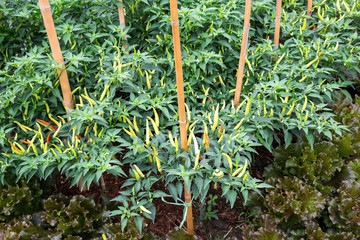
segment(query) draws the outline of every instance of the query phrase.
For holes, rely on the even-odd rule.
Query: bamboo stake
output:
[[[179,30],[178,11],[177,0],[170,0],[171,22],[174,47],[175,64],[177,88],[178,102],[179,122],[180,128],[181,146],[186,152],[188,149],[187,141],[186,122],[185,108],[184,95],[183,79],[182,64],[181,54],[180,39]],[[185,195],[185,202],[190,205],[187,212],[187,230],[189,234],[193,235],[194,233],[193,218],[191,202],[191,191],[186,189],[185,183],[184,185]]]
[[[245,14],[244,23],[243,34],[241,50],[237,75],[236,89],[235,91],[234,104],[236,105],[239,103],[241,94],[243,77],[245,61],[246,56],[248,39],[250,26],[251,4],[251,0],[246,0],[245,9]]]
[[[48,0],[39,0],[39,4],[45,26],[49,40],[51,50],[53,54],[54,60],[61,66],[57,70],[59,77],[63,98],[63,101],[66,112],[68,112],[68,109],[74,109],[73,103],[73,99],[67,73],[64,62],[61,50],[52,16],[50,5]],[[82,190],[81,188],[82,176],[79,181],[80,191],[86,191],[86,185]]]
[[[122,34],[125,27],[126,27],[125,22],[124,7],[120,6],[118,8],[119,17],[120,25],[123,25],[121,29]],[[124,44],[123,47],[126,49],[128,46]],[[127,41],[127,38],[126,37],[123,39]],[[123,0],[118,0],[121,1],[123,4]]]
[[[308,0],[308,4],[307,8],[308,12],[307,10],[307,15],[311,16],[312,14],[312,10],[313,0]]]
[[[276,5],[276,11],[275,26],[274,43],[275,45],[279,46],[279,39],[280,31],[281,15],[281,10],[282,0],[277,0]]]
[[[58,74],[63,97],[63,101],[66,111],[69,109],[74,109],[73,103],[73,99],[69,82],[63,58],[56,32],[51,11],[50,5],[48,0],[39,0],[40,8],[45,26],[49,40],[50,46],[55,60],[61,67],[57,69]]]

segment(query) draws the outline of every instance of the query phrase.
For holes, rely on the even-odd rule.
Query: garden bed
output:
[[[253,1],[246,58],[239,61],[242,41],[245,7],[245,1],[180,1],[178,7],[186,121],[178,120],[183,113],[178,98],[179,92],[175,69],[172,28],[178,24],[171,22],[169,1],[125,0],[50,1],[52,14],[71,90],[65,94],[61,67],[52,54],[43,20],[45,8],[41,12],[38,4],[22,0],[0,3],[0,111],[0,239],[129,239],[170,238],[169,232],[180,227],[186,231],[185,214],[189,209],[184,188],[191,189],[195,236],[202,239],[358,239],[360,235],[360,218],[359,147],[360,101],[356,94],[359,74],[360,46],[359,34],[360,6],[357,0],[313,1],[312,13],[308,13],[305,1],[284,0],[281,11],[279,44],[274,44],[275,5],[273,0]],[[237,85],[237,69],[243,67],[244,72],[239,105],[233,103]],[[183,231],[174,231],[172,238],[179,239]],[[126,19],[118,18],[123,6]],[[69,109],[69,98],[75,109]]]

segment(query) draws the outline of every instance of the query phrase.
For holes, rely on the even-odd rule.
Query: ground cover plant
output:
[[[8,193],[7,197],[2,196],[2,199],[7,199],[6,206],[1,214],[0,231],[0,238],[5,240],[26,239],[91,239],[139,239],[143,237],[138,231],[134,223],[129,224],[125,230],[121,231],[121,224],[112,222],[109,217],[109,211],[103,208],[100,204],[96,204],[94,200],[80,195],[71,197],[67,197],[61,194],[49,196],[46,200],[42,200],[38,197],[42,194],[38,181],[29,186],[24,182],[20,185],[5,187],[1,189],[3,193]],[[26,193],[31,190],[34,193]],[[34,205],[25,204],[30,202]],[[3,220],[5,215],[6,221]]]
[[[273,185],[275,189],[267,190],[266,198],[260,199],[254,195],[253,201],[248,201],[256,213],[259,222],[253,227],[244,226],[245,239],[263,239],[276,238],[297,239],[301,238],[312,239],[358,239],[360,235],[359,218],[359,202],[357,194],[359,190],[359,150],[358,127],[354,127],[353,122],[346,122],[351,118],[355,122],[359,118],[358,111],[358,96],[353,104],[349,99],[342,99],[334,105],[337,120],[344,123],[352,131],[341,138],[335,138],[331,140],[318,138],[312,150],[307,142],[300,141],[291,144],[288,148],[281,146],[274,151],[274,163],[266,168],[264,175],[268,183]]]
[[[90,188],[92,183],[99,184],[104,173],[126,178],[123,189],[115,199],[121,206],[112,213],[120,216],[122,229],[130,219],[142,230],[142,215],[155,221],[156,209],[153,202],[157,197],[169,203],[187,206],[183,201],[182,182],[192,191],[194,201],[209,201],[208,190],[215,185],[232,208],[237,200],[246,202],[250,191],[260,193],[260,189],[272,185],[277,191],[269,190],[265,200],[275,202],[280,192],[295,192],[290,201],[295,199],[304,203],[283,219],[294,223],[314,221],[326,207],[322,194],[332,191],[325,185],[346,164],[341,159],[358,143],[345,133],[347,122],[354,122],[350,116],[335,115],[328,103],[338,98],[338,91],[350,97],[346,89],[352,84],[348,76],[358,74],[359,48],[358,32],[360,4],[356,1],[314,1],[313,16],[306,15],[305,1],[284,1],[280,43],[279,49],[272,43],[275,0],[253,1],[250,34],[241,104],[236,106],[232,103],[242,32],[244,1],[179,1],[179,15],[181,34],[189,151],[184,153],[179,142],[178,118],[169,6],[168,1],[125,1],[127,28],[122,32],[116,11],[119,1],[51,1],[52,10],[74,97],[75,109],[67,113],[63,107],[55,61],[53,60],[37,3],[22,0],[0,3],[1,8],[0,59],[0,153],[0,181],[4,186],[12,179],[45,179],[59,172],[71,180],[73,186],[80,183]],[[271,150],[280,143],[287,152],[305,148],[309,155],[291,155],[293,168],[287,157],[276,157],[274,169],[268,173],[272,178],[269,185],[254,177],[249,170],[259,145]],[[336,209],[351,190],[354,197],[358,187],[356,182],[349,182],[338,188],[338,197],[333,199],[331,221],[347,226],[352,216],[338,216],[343,210],[353,206],[344,205]],[[338,158],[333,157],[338,145],[328,140],[343,142]],[[317,206],[306,205],[302,193],[315,201]],[[156,190],[153,185],[158,182],[163,182],[167,189]],[[315,166],[311,165],[321,152],[321,161]],[[305,142],[302,146],[293,145],[298,138]],[[276,175],[278,171],[294,178]],[[271,211],[263,219],[273,218]],[[285,207],[279,206],[278,213],[282,213]],[[280,229],[275,229],[281,234],[289,234]],[[310,184],[311,188],[303,189],[304,184]],[[309,214],[302,215],[304,208]],[[301,176],[305,170],[309,175]]]

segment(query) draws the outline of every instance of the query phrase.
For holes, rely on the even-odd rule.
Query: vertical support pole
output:
[[[311,16],[312,14],[312,10],[313,0],[308,0],[307,11],[307,15]]]
[[[177,0],[170,0],[171,21],[174,49],[176,76],[177,88],[178,102],[179,122],[180,128],[181,146],[186,152],[188,149],[187,141],[186,122],[185,108],[184,95],[183,79],[182,64],[181,54],[180,39],[179,28],[178,11]],[[192,206],[190,205],[188,208],[186,219],[187,217],[187,229],[189,234],[193,235],[194,233]],[[191,193],[190,188],[188,191],[184,183],[185,201],[186,203],[191,204]]]
[[[62,92],[63,98],[63,102],[66,110],[68,113],[68,109],[74,109],[73,103],[73,99],[67,73],[64,62],[61,50],[52,16],[50,5],[48,0],[39,0],[39,4],[45,26],[49,40],[50,45],[53,56],[55,60],[61,67],[57,69],[59,76],[60,84]],[[85,192],[86,188],[81,189],[82,176],[79,181],[80,191],[84,190]]]
[[[48,0],[39,0],[40,8],[45,26],[49,40],[50,46],[55,60],[61,67],[57,69],[59,76],[60,84],[62,92],[63,97],[63,101],[66,111],[69,109],[74,109],[73,103],[73,99],[69,82],[67,73],[65,69],[65,66],[62,54],[56,32],[51,11],[50,5]]]
[[[275,45],[279,46],[279,40],[280,30],[281,16],[282,0],[277,0],[276,3],[276,11],[275,26],[274,43]]]
[[[119,19],[120,25],[123,25],[122,29],[121,27],[121,31],[123,34],[123,29],[126,27],[125,22],[124,7],[120,6],[118,7]],[[123,45],[124,48],[126,49],[128,46],[127,45]],[[118,0],[122,2],[120,3],[123,3],[123,0]],[[124,39],[127,40],[126,36]]]
[[[237,73],[237,78],[235,94],[234,101],[235,106],[239,103],[241,94],[243,78],[244,69],[246,53],[247,53],[247,46],[249,33],[250,25],[251,5],[251,0],[246,0],[245,9],[245,14],[243,32],[242,43],[239,62],[239,65]]]

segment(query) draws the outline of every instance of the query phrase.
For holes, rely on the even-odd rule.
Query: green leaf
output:
[[[176,203],[178,199],[178,196],[177,189],[173,183],[169,183],[167,187],[168,187],[169,191],[173,198]]]
[[[138,230],[139,230],[140,234],[142,233],[142,220],[141,216],[139,216],[135,217],[135,220],[134,220]]]
[[[308,133],[309,134],[305,135],[311,147],[312,149],[314,144],[315,139],[314,138],[314,134],[312,132],[308,132]]]
[[[248,190],[244,190],[241,192],[244,198],[244,203],[246,203],[248,198]]]
[[[232,209],[236,200],[237,194],[238,193],[234,190],[230,190],[226,196],[230,203],[231,207]]]
[[[123,233],[124,231],[124,230],[128,222],[128,220],[126,217],[122,219],[121,222],[121,229]]]

